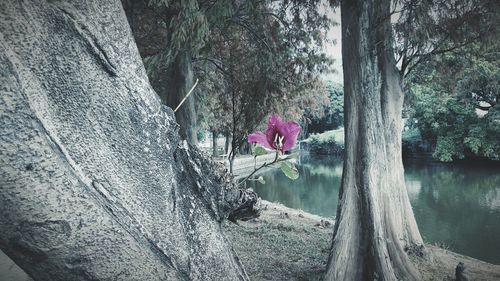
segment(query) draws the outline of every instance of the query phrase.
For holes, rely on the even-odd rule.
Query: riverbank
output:
[[[227,235],[245,268],[251,280],[319,280],[324,272],[333,233],[333,221],[299,210],[288,208],[280,204],[262,201],[263,211],[259,218],[246,222],[241,222],[237,225],[229,222],[224,222],[223,226]],[[445,250],[433,245],[427,245],[428,253],[433,259],[429,262],[419,263],[418,267],[421,272],[423,280],[454,280],[456,266],[459,262],[463,262],[467,269],[469,280],[500,280],[500,266],[491,264]]]
[[[233,174],[235,179],[239,179],[249,175],[249,174],[253,172],[255,167],[258,167],[265,163],[273,162],[276,156],[275,153],[270,152],[266,155],[261,155],[255,158],[254,155],[237,155],[234,160],[233,167]],[[229,169],[229,161],[225,158],[218,157],[213,160],[224,165]],[[259,173],[271,169],[276,168],[272,166],[271,167],[267,167],[260,170]],[[290,161],[294,162],[296,160],[292,159]]]

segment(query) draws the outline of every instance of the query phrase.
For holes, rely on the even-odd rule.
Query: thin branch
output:
[[[219,64],[216,60],[216,59],[211,58],[207,57],[200,57],[193,60],[198,61],[204,60],[207,61],[211,63],[225,75],[229,76],[232,75],[229,71],[224,68],[224,66]]]
[[[264,38],[261,38],[257,32],[244,23],[233,19],[228,20],[242,27],[248,31],[257,39],[263,44],[265,45],[265,46],[268,50],[272,51],[272,48],[265,42]]]
[[[446,53],[446,52],[450,52],[455,50],[466,46],[475,42],[476,42],[476,40],[481,38],[482,36],[480,35],[478,35],[460,44],[455,45],[451,47],[442,49],[437,48],[429,52],[421,54],[416,54],[413,56],[419,57],[424,56],[428,56]]]
[[[279,155],[277,151],[276,154],[275,158],[272,162],[266,163],[268,162],[265,162],[251,173],[236,185],[239,186],[248,180],[258,171],[262,169],[270,166],[277,163],[285,161],[291,159],[290,155],[284,158],[278,158]],[[255,157],[257,157],[256,155]]]
[[[197,79],[195,83],[190,90],[186,95],[181,101],[177,107],[175,108],[174,113],[177,112],[177,111],[180,107],[190,95],[193,91],[197,85],[199,81],[199,79]]]
[[[285,20],[275,13],[271,12],[261,12],[260,15],[266,15],[271,16],[278,20],[281,24],[287,28],[289,28],[290,24],[287,22]],[[239,15],[234,16],[236,17],[243,16],[250,16],[253,14],[243,14]]]

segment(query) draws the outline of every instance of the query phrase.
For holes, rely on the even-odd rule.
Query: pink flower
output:
[[[257,143],[268,149],[280,151],[282,153],[283,153],[289,150],[296,144],[297,140],[301,127],[295,122],[291,121],[285,122],[276,114],[272,114],[268,122],[268,127],[265,133],[260,132],[256,132],[248,135],[248,143]]]

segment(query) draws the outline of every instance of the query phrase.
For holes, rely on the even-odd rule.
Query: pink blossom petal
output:
[[[281,117],[274,113],[270,116],[270,117],[268,121],[268,130],[278,125],[279,124],[283,123]]]
[[[269,142],[268,142],[266,134],[265,134],[261,132],[257,132],[248,135],[248,142],[251,143],[257,143],[268,149],[273,149]]]
[[[283,122],[282,120],[277,114],[273,113],[270,117],[268,121],[268,127],[266,131],[266,135],[268,143],[272,146],[273,143],[275,138],[276,133],[278,133],[278,129]]]
[[[296,144],[297,140],[299,134],[301,129],[300,125],[295,122],[291,121],[286,124],[285,129],[284,136],[283,151],[287,151],[291,149]]]
[[[276,130],[279,134],[281,136],[285,136],[285,139],[288,131],[288,124],[280,119],[276,124]]]

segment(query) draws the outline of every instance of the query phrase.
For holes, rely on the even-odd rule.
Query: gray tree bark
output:
[[[149,75],[152,86],[166,105],[172,108],[176,108],[194,84],[193,77],[193,69],[189,46],[184,46],[184,50],[179,51],[172,60],[168,47],[170,39],[168,35],[172,32],[167,26],[163,26],[162,22],[168,22],[174,12],[170,10],[166,7],[162,8],[149,5],[147,0],[122,0],[128,18],[140,53],[143,59],[153,56],[157,56],[158,60],[156,64],[155,71]],[[175,114],[176,120],[180,126],[179,131],[181,137],[193,145],[197,144],[196,124],[197,120],[196,115],[194,95],[191,95],[184,103]]]
[[[163,105],[149,83],[122,6],[118,0],[57,1],[11,1],[0,1],[0,248],[35,280],[244,280],[248,279],[241,265],[221,231],[220,221],[227,218],[241,195],[239,191],[232,189],[229,178],[220,174],[221,167],[203,158],[201,154],[180,139],[172,110]]]
[[[325,280],[419,280],[419,274],[410,260],[411,255],[420,256],[424,253],[423,243],[414,217],[405,186],[401,152],[401,122],[403,93],[393,54],[390,18],[390,0],[342,0],[341,6],[342,43],[345,105],[345,142],[346,146],[342,181],[334,235]]]
[[[224,154],[229,154],[229,150],[231,142],[232,142],[231,136],[228,132],[227,134],[226,132],[225,137]]]
[[[217,138],[217,133],[213,132],[212,133],[212,155],[213,157],[217,157],[218,155]]]

